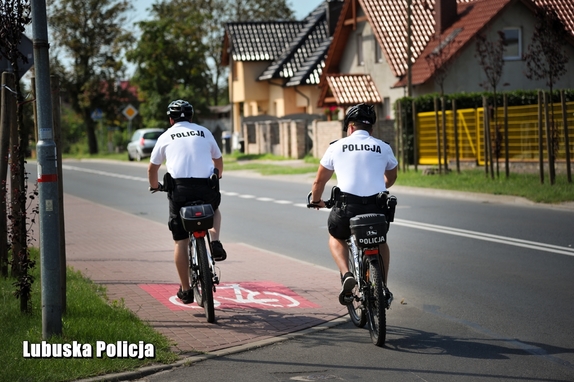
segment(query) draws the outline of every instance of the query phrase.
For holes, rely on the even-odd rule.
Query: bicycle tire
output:
[[[386,304],[383,285],[383,280],[381,268],[377,260],[372,260],[365,264],[364,271],[364,279],[367,283],[366,299],[365,303],[367,308],[367,316],[369,324],[369,330],[372,342],[377,346],[383,346],[386,338]]]
[[[197,238],[195,242],[197,252],[198,270],[198,282],[196,282],[193,289],[195,298],[197,303],[204,308],[204,310],[206,317],[208,323],[215,323],[215,316],[213,294],[213,282],[206,249],[206,243],[204,238]]]
[[[360,290],[359,284],[358,282],[352,292],[354,297],[353,300],[347,307],[350,318],[352,322],[356,327],[363,328],[366,323],[366,315],[364,309],[364,305],[362,300],[363,296]],[[352,257],[352,253],[350,252],[348,266],[349,264],[349,270],[354,274],[356,279],[359,280],[359,275],[355,267],[354,261]]]

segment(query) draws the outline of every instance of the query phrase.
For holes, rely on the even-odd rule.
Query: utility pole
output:
[[[31,0],[35,77],[38,135],[37,150],[39,202],[41,273],[42,312],[42,337],[45,339],[62,333],[62,311],[60,254],[60,238],[58,180],[57,161],[57,148],[54,140],[49,61],[48,51],[49,47],[47,27],[47,17],[45,0]]]

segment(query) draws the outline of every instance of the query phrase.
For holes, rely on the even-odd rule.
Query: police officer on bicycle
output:
[[[347,133],[346,137],[332,143],[322,158],[312,187],[311,203],[321,208],[326,206],[321,198],[326,184],[335,172],[340,191],[328,218],[329,246],[332,256],[342,275],[342,286],[339,298],[340,304],[345,305],[356,284],[356,280],[348,267],[349,250],[346,240],[350,235],[350,218],[360,214],[371,213],[384,213],[384,207],[377,203],[377,196],[393,185],[397,177],[398,162],[388,144],[371,136],[376,117],[373,105],[358,104],[347,111],[342,130]],[[390,253],[388,245],[385,243],[378,246],[383,260],[385,284],[388,276]]]
[[[213,256],[216,261],[223,261],[228,257],[219,240],[221,221],[221,213],[219,209],[221,198],[218,183],[223,171],[223,161],[221,152],[212,134],[207,128],[191,122],[194,114],[193,107],[189,102],[182,100],[176,100],[169,104],[167,112],[171,127],[159,137],[150,157],[150,163],[148,169],[148,178],[151,192],[167,191],[169,202],[169,219],[168,226],[175,242],[174,259],[181,284],[177,295],[183,303],[188,304],[193,302],[193,292],[190,288],[188,250],[189,234],[183,227],[180,216],[180,210],[186,203],[201,200],[212,205],[214,212],[213,228],[209,229],[212,242]],[[158,170],[165,160],[168,173],[165,175],[163,186],[158,180]]]

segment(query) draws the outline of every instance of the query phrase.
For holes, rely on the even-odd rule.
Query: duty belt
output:
[[[210,179],[208,178],[176,178],[178,179],[174,179],[175,184],[178,185],[205,185],[209,185]]]
[[[372,204],[376,204],[378,194],[373,195],[364,197],[362,197],[352,194],[342,192],[337,196],[335,200],[341,204],[360,204],[365,205]]]

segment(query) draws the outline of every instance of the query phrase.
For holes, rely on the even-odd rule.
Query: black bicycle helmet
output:
[[[347,112],[344,120],[343,129],[344,132],[347,132],[348,124],[353,121],[357,121],[369,125],[373,125],[376,121],[376,114],[374,110],[374,106],[362,103],[351,107]]]
[[[188,102],[184,100],[175,100],[170,103],[166,114],[176,122],[181,121],[190,121],[192,118],[194,113],[193,106]]]

